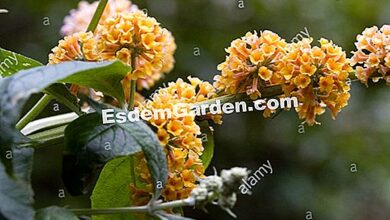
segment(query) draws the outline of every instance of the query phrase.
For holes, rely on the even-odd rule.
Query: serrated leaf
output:
[[[44,65],[37,61],[19,54],[0,48],[0,78],[5,77],[7,77],[21,70],[29,69],[35,67],[41,66]]]
[[[59,207],[55,206],[51,206],[46,208],[38,210],[35,216],[35,220],[78,220],[79,218],[71,212],[69,210]]]
[[[198,123],[200,127],[202,135],[203,134],[207,136],[202,136],[202,144],[204,148],[203,155],[202,153],[201,159],[205,168],[207,168],[211,162],[214,154],[214,135],[212,130],[208,122],[206,121],[205,121],[198,122]]]
[[[22,148],[18,149],[16,147],[13,151],[13,161],[15,177],[13,178],[6,173],[4,165],[0,162],[0,215],[9,220],[29,220],[33,219],[34,211],[31,206],[33,202],[33,192],[31,188],[30,182],[30,178],[32,167],[32,162],[33,154],[34,150],[30,148]]]
[[[129,186],[132,181],[131,170],[130,172],[131,166],[130,157],[121,157],[112,160],[107,163],[104,167],[100,174],[99,178],[93,191],[91,198],[91,204],[92,208],[104,208],[123,207],[127,207],[131,205],[130,197],[131,193]],[[92,220],[103,220],[107,219],[114,220],[137,220],[136,216],[129,214],[120,214],[122,215],[117,215],[93,216]]]
[[[15,130],[15,125],[20,116],[21,109],[31,94],[40,92],[45,88],[54,83],[59,81],[73,83],[84,86],[92,87],[117,98],[120,103],[124,100],[123,90],[120,82],[131,68],[119,61],[97,63],[76,61],[74,62],[68,62],[59,64],[33,68],[28,70],[23,70],[7,78],[1,80],[0,89],[0,120],[1,127],[0,128],[1,137],[0,135],[0,159],[6,163],[4,152],[10,149],[10,145],[15,142],[16,138],[21,134]],[[12,170],[8,166],[6,170]]]

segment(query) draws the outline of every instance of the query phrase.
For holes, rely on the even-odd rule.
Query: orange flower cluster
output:
[[[245,92],[253,99],[255,99],[261,96],[259,89],[269,85],[280,84],[281,79],[278,75],[274,73],[276,62],[284,55],[287,44],[284,39],[281,38],[276,34],[270,31],[265,31],[260,33],[260,37],[256,32],[252,33],[248,32],[244,37],[237,39],[232,42],[230,47],[225,50],[228,54],[225,61],[218,66],[218,68],[222,73],[214,78],[215,82],[214,85],[217,89],[222,91],[226,94],[235,94]]]
[[[49,64],[57,64],[62,62],[75,60],[96,61],[100,59],[99,54],[97,47],[97,43],[98,41],[96,37],[90,32],[86,33],[80,32],[81,33],[76,33],[66,37],[62,40],[60,40],[58,46],[52,49],[52,53],[49,56]]]
[[[91,22],[93,15],[97,8],[99,1],[96,1],[92,3],[88,3],[87,1],[80,1],[77,9],[71,10],[69,15],[64,18],[64,24],[61,29],[62,36],[67,36],[79,32],[86,31],[89,23]],[[109,0],[109,1],[102,15],[100,22],[102,24],[107,18],[115,16],[120,13],[127,12],[134,12],[139,10],[137,6],[133,4],[128,0]]]
[[[357,51],[353,52],[353,56],[350,63],[354,66],[356,65],[356,77],[363,83],[367,85],[368,83],[368,79],[371,78],[375,82],[383,78],[389,86],[390,84],[390,25],[383,25],[380,30],[375,26],[370,28],[366,28],[363,33],[357,36],[357,42],[355,43]]]
[[[353,70],[350,66],[346,54],[342,49],[326,39],[320,39],[320,47],[315,46],[311,46],[312,39],[306,38],[297,43],[293,43],[289,45],[285,56],[279,61],[277,71],[283,79],[282,88],[285,96],[296,96],[301,104],[296,110],[300,118],[310,125],[317,123],[315,120],[316,115],[322,115],[325,111],[326,107],[330,109],[333,118],[335,118],[342,108],[346,106],[350,96],[349,92],[350,88],[348,81],[349,73]]]
[[[156,131],[157,136],[167,156],[168,166],[168,181],[162,195],[166,201],[187,198],[195,187],[196,177],[203,177],[205,168],[200,158],[204,150],[200,136],[200,128],[195,121],[195,115],[188,114],[183,117],[178,117],[177,115],[165,116],[160,115],[157,120],[153,117],[149,122]],[[151,100],[146,100],[141,108],[149,109],[154,112],[170,110],[173,113],[174,106],[178,105],[185,110],[189,111],[192,103],[203,101],[215,96],[215,89],[210,83],[204,82],[197,78],[188,77],[189,83],[184,82],[180,77],[176,82],[169,83],[168,87],[160,89],[153,95]],[[137,168],[141,178],[147,185],[146,189],[151,189],[151,177],[147,167],[146,160],[142,159]],[[134,198],[136,202],[141,198]],[[141,193],[135,195],[144,195]]]
[[[175,40],[171,32],[166,29],[163,29],[163,38],[164,38],[162,47],[162,51],[161,70],[153,71],[151,75],[143,78],[139,78],[137,81],[137,86],[138,90],[141,90],[142,88],[149,89],[158,81],[164,76],[162,73],[167,73],[171,72],[174,66],[175,61],[174,56],[177,47],[175,41]]]
[[[218,90],[222,91],[226,94],[234,94],[246,92],[253,99],[261,97],[261,91],[272,85],[280,85],[282,89],[282,96],[296,96],[301,104],[296,110],[300,118],[310,125],[316,124],[315,116],[324,113],[326,107],[330,109],[334,118],[342,108],[346,106],[349,98],[349,86],[347,82],[349,74],[352,71],[345,53],[342,49],[325,39],[320,40],[321,47],[311,47],[312,39],[305,38],[296,43],[287,43],[276,34],[269,31],[264,31],[258,37],[257,34],[247,33],[243,38],[234,40],[231,45],[227,50],[228,55],[224,63],[219,65],[218,69],[222,71],[221,75],[216,76],[214,85]],[[271,115],[272,111],[266,108],[263,115],[268,118]]]
[[[129,65],[134,67],[131,77],[135,78],[142,78],[146,76],[151,76],[155,72],[161,71],[163,66],[163,48],[168,35],[166,34],[167,30],[160,27],[159,23],[153,18],[148,16],[142,12],[136,12],[134,13],[129,13],[107,19],[106,22],[98,27],[97,31],[100,35],[99,47],[101,50],[101,56],[102,60],[113,60],[118,59]]]
[[[149,89],[154,83],[162,78],[163,74],[172,70],[174,63],[174,53],[176,49],[175,41],[171,33],[166,29],[161,27],[159,23],[153,18],[140,11],[132,13],[123,13],[115,17],[108,18],[96,29],[95,34],[81,32],[70,35],[61,40],[58,46],[54,48],[49,56],[49,63],[53,64],[61,62],[74,60],[93,61],[103,61],[119,59],[125,63],[134,67],[132,72],[123,80],[123,85],[126,97],[130,97],[130,79],[137,79],[138,91],[144,88]]]

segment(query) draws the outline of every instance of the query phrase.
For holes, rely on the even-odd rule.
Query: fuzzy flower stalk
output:
[[[209,203],[217,205],[227,212],[233,217],[236,217],[234,213],[231,210],[234,206],[237,200],[237,194],[239,186],[242,180],[247,178],[249,171],[245,168],[235,167],[229,170],[222,170],[219,177],[216,173],[212,176],[208,176],[200,181],[198,187],[193,190],[190,197],[194,200],[196,206],[203,208]]]
[[[219,177],[216,172],[216,170],[214,175],[205,177],[199,180],[199,184],[191,193],[188,198],[165,202],[159,201],[151,204],[139,206],[117,208],[97,209],[71,209],[72,212],[78,215],[87,215],[91,214],[98,215],[128,213],[148,213],[153,216],[159,217],[162,219],[186,219],[186,218],[165,212],[164,210],[171,210],[178,207],[193,206],[205,209],[205,206],[210,203],[217,205],[233,217],[237,217],[231,210],[234,206],[237,200],[237,195],[239,186],[242,180],[247,178],[250,172],[245,168],[235,167],[228,170],[222,170]]]

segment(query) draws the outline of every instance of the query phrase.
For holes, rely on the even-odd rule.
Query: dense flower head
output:
[[[100,34],[99,47],[101,51],[101,60],[113,60],[118,59],[134,68],[124,81],[124,85],[127,97],[129,96],[128,91],[129,83],[130,79],[139,79],[138,85],[145,88],[149,88],[156,80],[160,79],[163,72],[171,70],[174,62],[173,55],[176,48],[172,35],[164,28],[162,28],[155,18],[149,17],[140,11],[132,13],[123,13],[116,17],[108,18],[104,24],[98,26],[97,32]]]
[[[170,117],[164,116],[155,119],[152,117],[148,122],[154,129],[158,138],[166,153],[168,164],[168,182],[162,194],[165,200],[174,200],[188,197],[196,185],[197,177],[202,178],[205,170],[201,158],[204,150],[200,134],[200,127],[195,123],[195,114],[187,114],[184,116],[178,116],[173,113]],[[210,83],[204,82],[197,78],[188,77],[189,83],[184,82],[180,77],[176,82],[169,83],[168,87],[159,89],[151,98],[150,100],[146,100],[140,108],[143,109],[148,109],[154,112],[161,110],[170,110],[172,113],[174,106],[179,104],[184,108],[189,110],[192,103],[206,100],[215,96],[215,90]],[[138,170],[143,181],[150,185],[151,183],[151,177],[147,167],[146,160],[142,159],[138,166]]]
[[[141,11],[137,11],[132,13],[126,12],[120,13],[115,16],[108,18],[98,26],[95,32],[81,32],[70,35],[59,41],[59,45],[53,49],[49,57],[49,63],[54,64],[66,61],[78,60],[83,61],[103,61],[120,60],[133,68],[122,82],[124,91],[127,99],[129,99],[130,94],[130,79],[136,79],[138,90],[144,89],[148,89],[154,85],[154,83],[162,78],[164,73],[167,73],[172,70],[174,63],[174,54],[176,47],[174,38],[168,30],[160,26],[156,19],[149,17]]]
[[[303,40],[289,45],[285,56],[280,61],[277,68],[280,75],[283,79],[282,88],[285,96],[296,96],[300,102],[300,106],[296,109],[300,118],[310,125],[317,123],[315,119],[317,115],[322,115],[328,107],[330,110],[334,119],[342,108],[346,106],[350,96],[349,92],[350,88],[348,81],[349,74],[352,70],[346,57],[346,53],[342,49],[326,39],[320,39],[320,46],[311,46],[312,39],[304,38]]]
[[[259,36],[255,31],[254,33],[248,32],[244,37],[234,40],[226,51],[228,54],[225,61],[218,66],[218,70],[222,71],[221,74],[214,77],[215,82],[214,85],[218,90],[222,90],[226,94],[235,94],[245,92],[253,99],[260,97],[261,88],[271,85],[280,84],[281,79],[279,75],[274,73],[275,63],[285,52],[285,48],[287,44],[284,39],[283,39],[276,34],[270,31],[262,31]]]
[[[65,36],[80,32],[87,30],[88,25],[91,21],[95,11],[96,11],[99,1],[96,1],[92,3],[88,3],[87,1],[80,1],[77,9],[71,10],[69,15],[64,18],[64,24],[61,29],[61,35]],[[114,16],[119,13],[128,12],[134,12],[139,10],[137,6],[133,4],[128,0],[109,0],[109,1],[103,13],[101,18],[100,23],[102,23],[108,18]]]
[[[354,67],[356,64],[356,76],[359,80],[367,85],[369,77],[375,82],[383,78],[389,86],[390,84],[390,25],[383,25],[380,29],[376,26],[365,29],[362,34],[357,35],[357,42],[355,43],[357,51],[353,52],[353,56],[351,59],[351,63]]]

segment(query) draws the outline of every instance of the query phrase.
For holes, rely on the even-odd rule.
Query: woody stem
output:
[[[159,210],[164,210],[179,207],[190,206],[194,206],[195,204],[195,200],[191,197],[185,199],[173,201],[157,204],[151,206],[145,205],[145,206],[123,207],[117,208],[95,209],[71,209],[72,212],[77,215],[104,215],[115,214],[132,213],[136,212],[137,213],[152,213]]]

